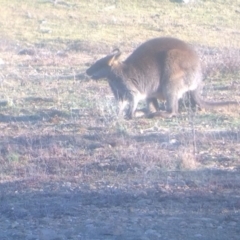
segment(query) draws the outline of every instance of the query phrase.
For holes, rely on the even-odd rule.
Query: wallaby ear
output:
[[[109,56],[110,58],[108,62],[108,65],[111,66],[112,66],[112,65],[117,63],[119,58],[121,54],[120,50],[117,48],[115,49],[114,49],[112,54]]]

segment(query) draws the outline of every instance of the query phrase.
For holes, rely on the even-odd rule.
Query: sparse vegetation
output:
[[[196,1],[185,4],[164,0],[133,0],[76,1],[14,0],[1,0],[0,76],[0,239],[198,239],[238,239],[240,219],[239,179],[240,163],[240,106],[211,111],[193,111],[183,106],[180,117],[171,119],[152,119],[138,118],[128,121],[117,117],[116,103],[106,81],[95,82],[81,75],[93,61],[119,47],[123,53],[123,59],[137,46],[147,39],[158,36],[174,36],[193,44],[200,54],[206,75],[203,97],[212,101],[231,100],[240,101],[240,6],[238,1]]]

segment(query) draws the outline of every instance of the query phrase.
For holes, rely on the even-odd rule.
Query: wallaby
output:
[[[202,108],[210,108],[220,106],[230,105],[239,103],[233,101],[223,102],[207,102],[202,99],[200,95],[200,91],[202,83],[202,73],[200,61],[198,56],[194,49],[188,44],[178,39],[169,37],[162,37],[149,40],[138,47],[133,52],[125,61],[121,62],[119,59],[121,52],[117,49],[111,54],[95,62],[86,72],[91,78],[97,80],[103,78],[107,78],[110,86],[115,97],[119,102],[119,112],[121,115],[127,104],[129,104],[128,118],[134,117],[135,111],[140,100],[147,100],[147,104],[153,104],[156,112],[148,116],[155,116],[170,117],[178,115],[178,100],[188,91],[193,101]],[[166,112],[159,111],[158,99],[166,101]]]

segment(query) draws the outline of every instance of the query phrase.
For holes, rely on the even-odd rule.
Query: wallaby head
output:
[[[115,49],[112,53],[96,61],[91,67],[86,70],[87,75],[89,75],[92,79],[96,80],[104,78],[108,79],[108,82],[115,97],[119,104],[119,115],[121,115],[125,109],[126,105],[131,103],[132,101],[132,96],[130,92],[131,87],[130,89],[128,86],[127,81],[128,77],[124,76],[125,74],[125,68],[126,66],[119,60],[121,53],[119,49]],[[127,112],[129,118],[132,118],[132,111]]]
[[[146,100],[148,105],[152,104],[157,112],[155,116],[170,117],[178,114],[178,101],[182,98],[185,93],[189,92],[191,97],[195,103],[204,108],[208,107],[226,105],[225,103],[210,103],[203,100],[199,94],[202,83],[202,73],[200,61],[198,56],[194,49],[188,44],[178,39],[168,37],[164,38],[158,38],[152,39],[144,43],[137,48],[133,52],[125,61],[121,62],[119,60],[121,52],[117,49],[111,54],[99,60],[90,67],[86,72],[93,79],[107,78],[115,97],[119,102],[119,112],[122,113],[126,105],[129,104],[128,115],[129,119],[133,117],[139,101]],[[166,104],[166,112],[160,112],[157,99],[165,100]],[[237,104],[234,102],[229,102],[226,104]]]
[[[111,73],[111,68],[119,63],[119,58],[121,54],[120,50],[119,49],[115,49],[111,54],[104,57],[95,62],[91,67],[87,69],[86,73],[93,79],[96,80],[104,78],[108,78],[110,73]]]

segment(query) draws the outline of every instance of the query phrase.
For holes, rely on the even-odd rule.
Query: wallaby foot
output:
[[[140,108],[142,109],[137,109],[135,112],[135,117],[136,117],[140,118],[148,115],[149,113],[148,109],[146,108]]]
[[[164,111],[156,111],[158,112],[150,113],[146,116],[149,118],[161,117],[164,118],[168,118],[177,117],[178,114],[174,113],[172,113]]]

